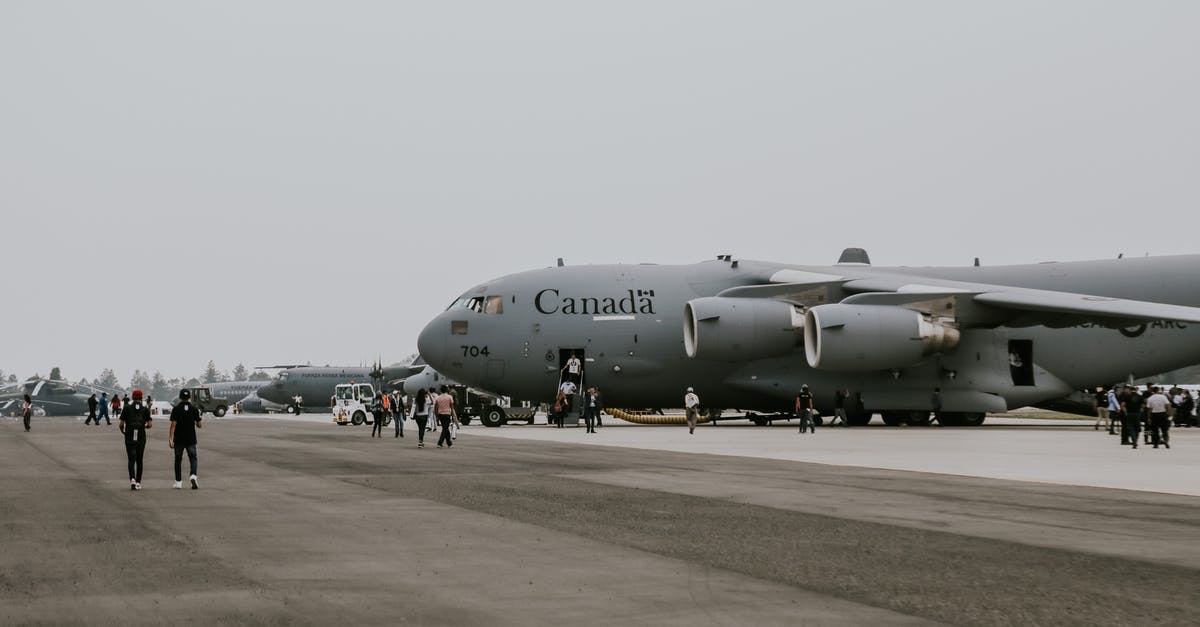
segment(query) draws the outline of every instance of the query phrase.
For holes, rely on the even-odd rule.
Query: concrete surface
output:
[[[165,423],[152,430],[144,491],[129,492],[122,443],[115,427],[90,427],[72,419],[42,419],[26,435],[16,420],[0,421],[0,624],[175,624],[651,625],[898,624],[1196,624],[1200,619],[1200,500],[1189,495],[1001,480],[733,455],[730,446],[751,451],[769,440],[795,442],[794,428],[706,427],[689,439],[684,429],[607,426],[586,445],[583,430],[467,427],[453,449],[416,449],[411,425],[405,439],[370,439],[368,427],[335,427],[316,416],[300,420],[212,419],[200,433],[201,490],[173,491]],[[996,436],[994,465],[1003,465],[1003,450],[1044,431],[1015,427],[986,430],[823,430],[803,444],[830,448],[843,460],[892,447],[897,460],[945,447],[962,449],[987,433]],[[1059,450],[1008,452],[1014,464],[1053,467],[1055,459],[1102,441],[1112,457],[1135,455],[1162,470],[1154,451],[1125,451],[1099,434],[1074,430]],[[1186,459],[1197,439],[1184,433],[1165,459]],[[674,440],[723,453],[664,450]]]

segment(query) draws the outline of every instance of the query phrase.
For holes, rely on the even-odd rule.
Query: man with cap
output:
[[[799,433],[805,433],[809,428],[815,435],[815,423],[813,419],[812,414],[814,408],[812,395],[808,387],[805,383],[796,397],[795,409],[799,416],[800,420]]]
[[[700,411],[700,402],[692,387],[688,387],[684,401],[688,425],[690,434],[694,434],[694,430],[697,424]]]
[[[172,410],[170,418],[169,445],[174,451],[174,470],[175,476],[174,489],[182,489],[182,456],[185,450],[189,458],[190,472],[190,483],[193,490],[198,489],[197,472],[198,468],[197,451],[197,436],[196,429],[202,428],[201,415],[197,406],[190,402],[190,390],[182,389],[179,395],[179,401]]]
[[[124,404],[119,419],[118,428],[124,435],[130,479],[130,490],[141,490],[140,482],[143,472],[143,462],[146,443],[146,431],[152,427],[152,419],[149,408],[143,402],[143,394],[141,390],[133,390],[131,402]]]

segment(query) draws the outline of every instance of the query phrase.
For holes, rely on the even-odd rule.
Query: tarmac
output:
[[[71,418],[37,418],[29,434],[14,419],[0,419],[0,625],[57,624],[790,625],[929,624],[1194,625],[1200,622],[1200,429],[1172,429],[1172,449],[1127,449],[1086,422],[999,420],[978,428],[822,428],[814,435],[799,435],[794,424],[761,427],[732,423],[697,428],[636,426],[609,419],[598,434],[538,426],[465,427],[452,449],[418,448],[411,422],[404,438],[369,439],[370,426],[338,427],[317,413],[298,418],[232,417],[207,420],[200,436],[200,490],[172,490],[172,459],[163,422],[151,431],[142,492],[129,491],[122,440],[115,427],[93,427]]]

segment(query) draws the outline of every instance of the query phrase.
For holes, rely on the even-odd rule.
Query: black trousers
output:
[[[588,432],[593,432],[595,423],[599,415],[593,407],[586,407],[584,410],[584,415],[585,425]]]
[[[1140,416],[1136,416],[1123,413],[1121,417],[1122,433],[1122,444],[1131,444],[1137,446],[1141,423]]]
[[[428,422],[428,416],[424,415],[415,415],[413,418],[417,426],[419,443],[423,444],[425,434]]]
[[[23,413],[23,422],[25,431],[29,431],[31,426],[30,419],[31,413]]]
[[[440,447],[444,442],[447,446],[452,446],[453,443],[450,431],[451,415],[438,415],[437,418],[439,424],[442,430],[437,443]]]
[[[177,443],[174,449],[174,472],[176,481],[181,481],[182,477],[182,457],[185,451],[189,459],[190,471],[190,475],[197,475],[198,467],[197,445],[181,446]]]
[[[371,437],[373,437],[377,434],[382,438],[383,420],[385,415],[381,412],[373,412],[373,424]]]
[[[142,478],[144,453],[146,446],[146,430],[141,427],[136,428],[127,426],[125,432],[125,444],[127,455],[129,474],[130,478],[140,483]]]
[[[1170,420],[1167,413],[1152,413],[1150,419],[1150,430],[1153,445],[1157,447],[1160,443],[1165,444],[1169,444],[1169,436]]]
[[[85,424],[89,424],[90,422],[94,421],[98,424],[97,414],[95,409],[89,409],[89,414],[87,420],[85,420]]]

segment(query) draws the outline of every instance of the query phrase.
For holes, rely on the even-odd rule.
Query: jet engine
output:
[[[895,306],[830,304],[813,307],[806,312],[804,325],[805,349],[808,364],[815,369],[842,371],[859,371],[901,368],[917,363],[930,354],[952,350],[961,338],[957,329],[934,321],[917,311]]]
[[[686,302],[684,317],[684,342],[687,355],[693,358],[716,360],[748,360],[787,355],[801,345],[804,316],[801,308],[785,302],[761,298],[705,297]]]

